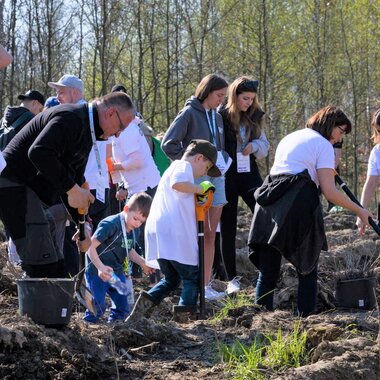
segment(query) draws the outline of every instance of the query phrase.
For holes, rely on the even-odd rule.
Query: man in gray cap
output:
[[[69,74],[65,74],[60,78],[58,82],[48,82],[48,86],[55,89],[58,100],[61,104],[81,104],[86,102],[83,98],[83,81],[76,76]]]

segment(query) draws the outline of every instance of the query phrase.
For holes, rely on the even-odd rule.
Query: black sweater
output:
[[[13,181],[27,185],[34,190],[42,201],[49,205],[54,204],[59,196],[65,193],[76,184],[81,185],[84,181],[84,171],[92,145],[87,104],[77,105],[71,105],[67,104],[54,107],[43,112],[30,121],[13,139],[3,152],[7,165],[1,175]],[[100,128],[96,109],[94,106],[94,122],[97,139],[103,132]]]

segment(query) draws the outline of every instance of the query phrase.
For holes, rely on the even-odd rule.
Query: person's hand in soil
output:
[[[141,267],[144,273],[145,274],[147,275],[155,273],[156,269],[154,268],[152,268],[145,264],[142,264]]]
[[[368,219],[369,217],[373,218],[373,215],[367,210],[363,208],[360,209],[357,214],[358,216],[356,223],[360,235],[364,235],[366,228],[368,225]]]

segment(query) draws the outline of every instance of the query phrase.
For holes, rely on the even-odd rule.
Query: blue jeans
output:
[[[101,316],[106,312],[106,304],[105,299],[107,293],[113,302],[110,309],[110,315],[107,321],[112,322],[116,320],[124,320],[129,313],[128,296],[119,294],[108,282],[104,282],[98,275],[86,273],[85,274],[87,286],[93,294],[96,308],[96,315],[92,314],[87,308],[83,320],[93,323],[97,322]],[[117,275],[124,284],[126,281],[126,276],[122,274]]]
[[[273,295],[280,273],[282,256],[277,250],[270,246],[264,246],[259,249],[259,261],[260,271],[256,286],[256,303],[260,305],[265,306],[267,310],[273,310]],[[317,267],[307,275],[302,275],[297,270],[298,280],[298,291],[297,302],[298,312],[300,316],[306,316],[315,312],[317,299],[317,278],[318,272]]]
[[[192,306],[197,304],[197,300],[199,289],[199,270],[198,266],[182,264],[172,260],[158,259],[158,261],[161,271],[164,275],[164,278],[148,292],[153,297],[157,300],[157,304],[161,302],[164,298],[168,296],[170,292],[178,288],[181,282],[183,283],[183,288],[180,299],[179,304],[180,305]]]

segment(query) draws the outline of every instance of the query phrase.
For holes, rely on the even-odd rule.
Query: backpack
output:
[[[28,112],[24,112],[19,118],[10,125],[8,126],[6,122],[3,121],[1,124],[0,131],[0,151],[3,151],[5,148],[13,138],[25,124],[31,120],[34,116],[32,113]]]

